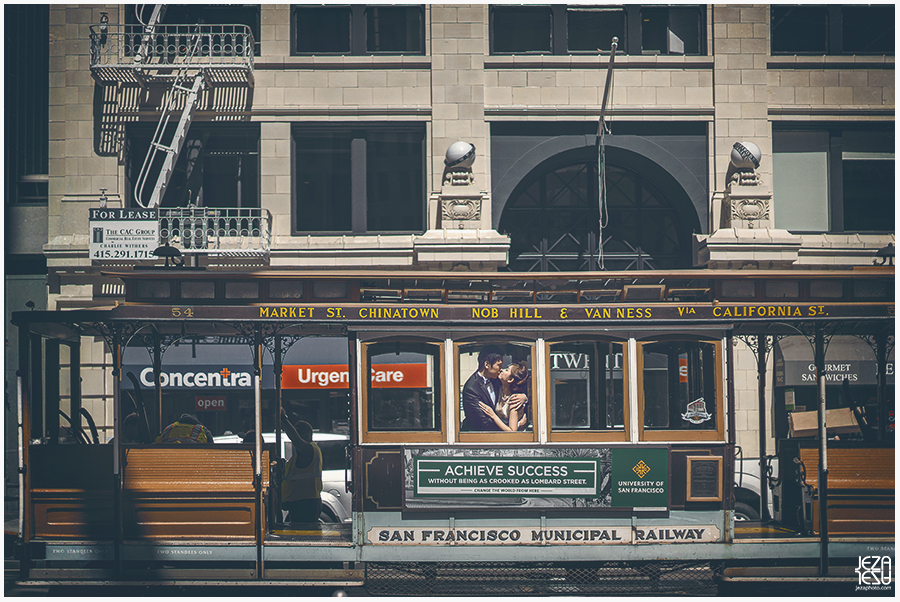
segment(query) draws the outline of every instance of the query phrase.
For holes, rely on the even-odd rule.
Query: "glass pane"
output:
[[[301,231],[351,231],[351,156],[350,151],[351,137],[350,132],[321,132],[296,135],[296,162],[297,201],[296,230]]]
[[[234,281],[234,282],[225,282],[225,295],[226,299],[257,299],[259,296],[259,282],[248,282]]]
[[[715,430],[717,426],[716,412],[715,347],[712,343],[674,341],[642,344],[643,364],[644,428],[649,429],[676,430]]]
[[[848,6],[842,7],[842,18],[843,52],[847,54],[893,54],[895,49],[895,8],[892,4],[880,6]]]
[[[624,49],[625,17],[624,10],[619,8],[567,8],[568,52],[588,51],[595,52],[599,50],[608,52],[611,48],[612,38],[616,36],[619,40],[618,49]]]
[[[772,52],[785,54],[796,53],[810,53],[825,54],[827,50],[827,22],[828,8],[823,6],[772,6],[771,11],[771,36]]]
[[[181,281],[181,299],[213,299],[215,296],[215,282],[209,281]]]
[[[621,343],[603,342],[553,343],[550,348],[551,414],[551,428],[559,430],[578,430],[591,431],[624,430],[623,361],[623,347]]]
[[[895,166],[893,160],[846,160],[842,162],[843,168],[843,207],[845,231],[892,231],[895,217]]]
[[[532,416],[531,406],[532,396],[531,380],[532,376],[531,346],[527,344],[496,341],[461,346],[458,361],[460,379],[462,383],[460,393],[460,419],[462,432],[480,431],[484,432],[525,431],[531,430]],[[515,394],[524,394],[528,399],[522,408],[513,407],[515,400],[509,397]]]
[[[366,8],[367,22],[367,50],[374,53],[381,52],[413,52],[418,53],[422,51],[422,13],[420,8],[416,6],[409,7],[370,7]]]
[[[438,349],[435,345],[400,343],[369,344],[367,356],[367,369],[370,374],[367,393],[368,431],[441,431],[441,419],[439,398],[440,384],[440,365]]]
[[[777,228],[795,231],[828,231],[830,224],[829,199],[829,132],[774,131],[773,136],[773,199],[775,224]]]
[[[367,186],[367,228],[369,232],[390,231],[401,231],[420,232],[424,230],[424,205],[425,201],[423,163],[423,135],[422,131],[394,132],[369,132],[366,138]]]
[[[492,12],[493,22],[493,51],[499,53],[540,52],[551,52],[551,26],[552,20],[550,7],[494,7]]]
[[[135,289],[137,298],[142,299],[162,299],[171,297],[171,284],[169,281],[155,280],[137,280]]]
[[[297,39],[297,53],[349,53],[351,49],[350,44],[350,7],[298,7],[295,12]]]

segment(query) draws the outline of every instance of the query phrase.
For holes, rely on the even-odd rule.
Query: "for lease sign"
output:
[[[151,253],[159,245],[159,232],[158,209],[91,208],[89,218],[90,239],[89,248],[89,255],[92,260],[138,260],[153,259]]]

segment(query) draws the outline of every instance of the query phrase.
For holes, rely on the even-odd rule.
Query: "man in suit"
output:
[[[501,350],[497,347],[487,346],[479,352],[478,361],[479,369],[469,377],[463,388],[463,408],[465,416],[461,429],[463,431],[501,431],[494,421],[479,408],[479,401],[495,409],[501,395],[501,384],[498,377],[502,368],[503,358]],[[516,403],[520,406],[526,401],[526,396],[519,394],[511,397],[511,402]]]

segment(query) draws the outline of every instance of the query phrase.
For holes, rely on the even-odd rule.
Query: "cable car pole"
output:
[[[818,419],[819,441],[818,484],[819,490],[818,496],[819,512],[820,544],[820,576],[828,576],[828,535],[827,512],[828,482],[826,408],[825,367],[824,325],[817,323],[815,327],[815,357],[818,397]]]

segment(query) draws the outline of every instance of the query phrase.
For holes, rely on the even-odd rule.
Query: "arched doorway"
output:
[[[690,231],[667,196],[643,174],[624,166],[607,162],[607,221],[603,226],[602,265],[598,242],[599,224],[598,179],[596,158],[546,164],[533,171],[511,194],[501,217],[499,230],[511,236],[509,271],[579,271],[600,270],[633,270],[674,269],[690,267]]]

